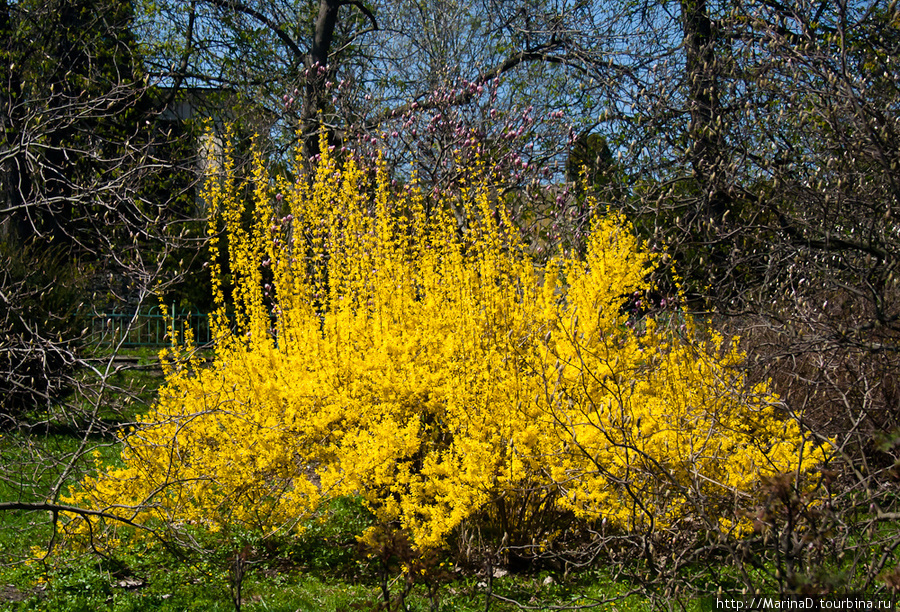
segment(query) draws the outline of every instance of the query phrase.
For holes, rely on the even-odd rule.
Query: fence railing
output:
[[[171,345],[172,339],[169,335],[169,329],[172,324],[179,342],[183,342],[188,329],[192,332],[194,343],[198,346],[209,344],[212,340],[208,314],[187,310],[180,311],[173,307],[166,316],[156,306],[135,312],[121,312],[95,313],[91,315],[91,343],[104,346],[141,347],[163,347]]]

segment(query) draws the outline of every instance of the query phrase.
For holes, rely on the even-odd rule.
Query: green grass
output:
[[[146,564],[137,569],[139,578],[117,576],[114,569],[95,559],[79,558],[68,563],[36,564],[19,571],[16,576],[6,572],[4,580],[14,579],[21,592],[30,594],[21,602],[0,602],[0,610],[56,612],[81,611],[137,612],[163,610],[234,611],[224,571],[201,570],[171,561],[160,563],[154,568]],[[267,567],[259,567],[250,572],[243,585],[242,611],[306,611],[315,612],[378,609],[382,597],[377,584],[363,579],[335,578],[294,568],[277,571]],[[584,605],[621,592],[627,587],[595,573],[564,584],[544,585],[545,574],[530,576],[508,576],[492,581],[496,594],[535,606]],[[463,576],[445,585],[440,591],[438,609],[444,611],[475,612],[485,610],[484,582],[473,576]],[[432,610],[422,588],[413,590],[405,602],[412,612]],[[615,602],[615,609],[622,611],[650,611],[648,603],[637,595]],[[498,611],[517,610],[517,606],[494,599],[490,609]]]

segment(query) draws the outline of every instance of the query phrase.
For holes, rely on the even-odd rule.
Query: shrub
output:
[[[214,216],[222,219],[230,262],[233,304],[228,306],[216,256],[211,266],[217,307],[215,360],[210,367],[170,367],[157,405],[124,440],[121,466],[103,466],[71,492],[70,502],[130,515],[144,524],[201,525],[213,531],[239,526],[267,533],[296,528],[327,498],[360,494],[380,524],[402,528],[419,551],[441,546],[467,521],[497,520],[496,533],[508,532],[544,507],[642,533],[686,524],[741,534],[750,523],[735,521],[735,509],[752,507],[761,478],[807,471],[824,459],[825,449],[807,444],[796,422],[779,416],[779,401],[764,384],[748,386],[737,366],[743,358],[736,346],[711,333],[705,342],[690,317],[671,306],[657,316],[636,319],[620,308],[626,296],[638,303],[654,255],[644,250],[621,216],[596,219],[585,259],[563,254],[540,269],[521,250],[503,207],[492,204],[490,184],[461,184],[453,204],[465,212],[461,228],[447,201],[426,213],[418,190],[392,193],[383,167],[372,186],[357,161],[338,166],[326,148],[310,182],[277,183],[278,195],[257,158],[251,224],[237,202],[233,174],[226,162],[223,178],[210,177],[205,194]],[[211,222],[213,249],[223,247]]]

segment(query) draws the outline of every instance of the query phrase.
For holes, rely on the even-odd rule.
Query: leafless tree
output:
[[[132,29],[131,3],[114,1],[82,3],[60,0],[7,3],[0,3],[0,267],[0,505],[6,526],[21,526],[24,540],[32,529],[35,545],[52,544],[65,488],[88,467],[94,450],[116,443],[114,435],[150,397],[128,383],[121,371],[142,366],[119,358],[127,332],[101,348],[91,336],[91,316],[108,308],[138,312],[183,281],[193,259],[200,255],[204,234],[193,186],[198,170],[191,148],[166,115],[165,94],[146,79]],[[170,155],[179,146],[183,155]],[[1,563],[23,560],[2,558]]]

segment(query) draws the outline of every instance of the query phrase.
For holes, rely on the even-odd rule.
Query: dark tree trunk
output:
[[[325,109],[326,99],[325,84],[333,70],[328,61],[339,11],[343,3],[338,0],[321,0],[315,26],[312,45],[305,62],[307,71],[306,88],[301,117],[301,123],[304,141],[304,153],[307,159],[319,154],[319,130],[320,126],[319,113]]]
[[[7,0],[0,0],[0,74],[0,187],[2,200],[0,208],[9,211],[5,220],[0,225],[0,240],[8,240],[12,242],[20,242],[25,239],[32,233],[33,229],[28,217],[26,204],[32,191],[32,184],[25,165],[26,160],[22,145],[17,114],[21,111],[22,89],[19,71],[15,63],[16,53],[13,21]]]
[[[683,0],[681,5],[682,11],[688,96],[688,109],[690,114],[689,133],[691,146],[688,155],[694,177],[704,195],[705,207],[711,221],[717,221],[723,218],[728,208],[728,197],[726,191],[720,188],[727,164],[718,93],[718,70],[716,58],[716,36],[713,22],[709,15],[706,0]]]

